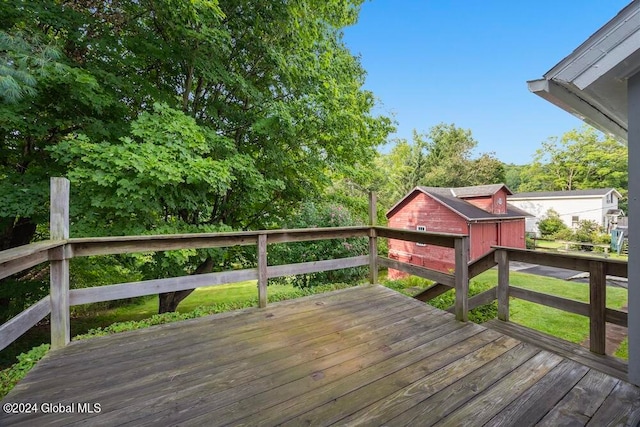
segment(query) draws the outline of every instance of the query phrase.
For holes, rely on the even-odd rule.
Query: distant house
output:
[[[538,222],[544,219],[549,209],[555,210],[567,226],[575,228],[581,220],[591,220],[602,226],[608,231],[617,223],[617,218],[624,213],[618,209],[618,201],[621,197],[620,193],[611,187],[606,189],[596,189],[565,191],[539,192],[533,192],[519,193],[508,196],[509,203],[534,215],[526,219],[526,231],[539,235]]]
[[[388,223],[390,227],[433,232],[441,232],[467,234],[470,238],[470,260],[476,259],[490,251],[492,245],[496,245],[525,248],[525,217],[529,214],[517,208],[507,204],[507,196],[513,193],[503,184],[452,188],[416,187],[387,212]],[[454,254],[453,249],[389,239],[389,258],[445,272],[454,270]],[[391,269],[388,274],[391,279],[401,277],[405,274]]]

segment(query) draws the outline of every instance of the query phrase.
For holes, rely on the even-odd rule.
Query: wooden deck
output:
[[[39,413],[19,415],[0,414],[0,425],[252,425],[449,425],[551,425],[636,425],[640,420],[640,389],[615,378],[539,348],[472,323],[457,322],[452,315],[377,285],[345,290],[270,305],[267,309],[250,309],[73,343],[46,356],[2,402],[39,403]],[[49,404],[66,404],[77,413],[43,413],[56,407]],[[99,404],[99,414],[94,407],[78,404]]]

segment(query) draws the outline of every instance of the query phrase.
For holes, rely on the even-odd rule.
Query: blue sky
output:
[[[358,24],[345,30],[345,42],[354,54],[359,56],[367,74],[365,88],[372,91],[379,100],[378,112],[395,116],[398,132],[391,137],[411,140],[413,129],[423,134],[439,122],[452,123],[471,131],[478,142],[477,152],[493,152],[503,162],[521,164],[530,162],[533,154],[548,137],[561,135],[568,130],[582,126],[582,122],[568,113],[529,92],[525,81],[539,78],[627,5],[629,0],[371,0],[363,3]]]

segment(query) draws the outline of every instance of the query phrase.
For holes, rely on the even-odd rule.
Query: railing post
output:
[[[70,340],[69,286],[69,261],[64,245],[50,252],[50,290],[51,312],[51,345],[52,349],[62,348],[68,344]],[[65,178],[51,178],[50,183],[50,240],[64,240],[69,238],[69,202],[70,182]]]
[[[455,255],[455,315],[457,320],[465,322],[468,320],[468,301],[469,281],[468,272],[469,250],[469,241],[467,236],[459,238],[456,238],[454,247]]]
[[[606,273],[604,263],[592,260],[589,264],[589,269],[590,277],[589,281],[590,289],[589,314],[590,320],[590,351],[599,354],[605,354],[606,346],[606,322],[605,318],[606,308]]]
[[[258,282],[259,304],[259,308],[265,308],[267,305],[267,286],[268,282],[267,267],[267,234],[258,234],[258,243],[257,247],[258,253]]]
[[[498,310],[498,319],[504,321],[509,321],[509,284],[510,280],[509,275],[510,272],[509,267],[509,259],[507,251],[503,250],[497,250],[495,254],[495,260],[498,264],[498,286],[497,290]]]
[[[369,192],[369,224],[371,228],[369,230],[369,280],[372,285],[378,282],[377,247],[377,239],[376,230],[372,227],[376,227],[377,217],[377,206],[376,194],[373,192]]]

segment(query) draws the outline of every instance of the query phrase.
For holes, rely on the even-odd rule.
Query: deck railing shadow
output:
[[[595,258],[578,257],[499,247],[479,259],[469,262],[469,238],[465,235],[427,232],[380,227],[375,224],[375,194],[370,196],[369,225],[352,227],[267,230],[220,233],[68,238],[69,184],[65,178],[51,178],[51,240],[23,246],[0,252],[0,279],[7,277],[45,262],[50,262],[50,294],[0,326],[0,351],[51,313],[51,341],[53,349],[63,347],[70,341],[70,306],[170,292],[248,280],[258,280],[259,307],[267,306],[267,282],[269,278],[363,266],[369,265],[371,283],[377,283],[377,272],[380,267],[392,268],[432,280],[436,283],[415,297],[427,301],[451,289],[455,289],[455,303],[451,310],[459,321],[467,321],[468,310],[498,300],[498,318],[506,322],[509,318],[509,297],[519,298],[587,316],[590,320],[591,351],[604,354],[605,322],[627,326],[627,313],[606,308],[606,275],[627,277],[627,262]],[[75,257],[184,249],[240,246],[256,246],[257,266],[253,268],[69,290],[69,260]],[[589,304],[509,286],[509,260],[591,272]],[[360,237],[369,239],[369,254],[346,258],[282,265],[268,265],[268,244],[347,238]],[[377,238],[386,238],[451,248],[455,258],[454,274],[444,273],[378,255]],[[469,279],[497,265],[499,273],[497,286],[469,299]]]

